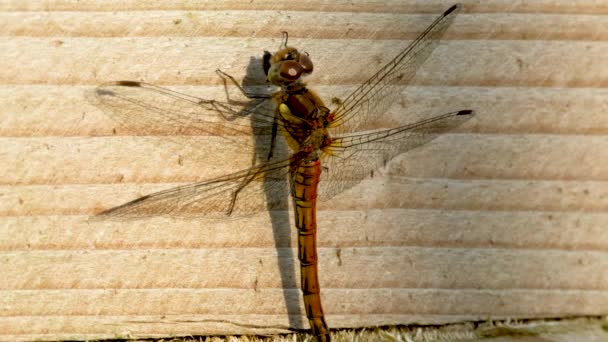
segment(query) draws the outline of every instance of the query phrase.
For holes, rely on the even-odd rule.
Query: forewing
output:
[[[327,154],[323,161],[324,167],[319,189],[319,199],[324,201],[356,185],[363,179],[370,176],[373,171],[383,166],[397,155],[403,153],[427,143],[441,134],[446,133],[470,119],[473,115],[472,111],[467,110],[439,115],[408,125],[396,128],[357,133],[336,138],[326,150]]]
[[[244,140],[235,138],[240,136],[263,135],[270,135],[274,114],[273,108],[274,104],[267,100],[259,100],[253,101],[247,106],[212,100],[208,100],[192,96],[142,82],[126,81],[118,81],[104,84],[96,88],[90,97],[92,102],[120,124],[142,135],[161,135],[166,136],[165,140],[180,143],[179,136],[188,135],[196,136],[201,135],[219,136],[231,143],[242,145]],[[254,148],[253,141],[244,147]],[[204,151],[204,145],[199,146]]]
[[[356,132],[364,129],[366,125],[382,116],[400,96],[401,89],[415,76],[416,72],[436,47],[444,33],[451,24],[454,18],[461,9],[461,4],[455,4],[438,18],[415,40],[392,60],[341,102],[340,106],[334,111],[334,119],[331,124],[332,132],[337,135]]]
[[[216,218],[239,217],[266,210],[286,209],[286,203],[289,192],[288,187],[289,159],[276,162],[268,162],[249,169],[243,170],[217,178],[174,188],[144,196],[122,205],[107,210],[97,215],[98,218],[137,218],[155,216],[197,217]]]

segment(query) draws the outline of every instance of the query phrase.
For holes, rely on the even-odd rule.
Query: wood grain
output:
[[[226,144],[226,137],[208,134],[169,136],[161,129],[153,135],[121,126],[89,100],[92,89],[103,82],[123,79],[144,81],[210,99],[225,98],[224,86],[214,71],[219,68],[264,90],[260,69],[251,68],[252,58],[279,46],[281,30],[289,30],[291,43],[308,51],[317,68],[308,83],[327,100],[345,95],[400,50],[452,3],[445,1],[311,1],[301,2],[197,1],[3,1],[0,8],[0,220],[0,341],[158,337],[205,334],[282,333],[307,327],[299,291],[295,236],[288,211],[259,212],[244,220],[205,220],[198,218],[152,217],[136,220],[92,220],[93,214],[149,193],[206,179],[250,166],[255,148],[239,148]],[[434,324],[474,320],[602,315],[608,314],[608,69],[608,1],[482,1],[467,1],[445,38],[386,117],[389,124],[405,117],[470,108],[478,114],[465,125],[395,159],[369,179],[319,207],[320,282],[328,324],[333,328],[415,323]],[[248,134],[230,137],[231,141],[254,146]]]

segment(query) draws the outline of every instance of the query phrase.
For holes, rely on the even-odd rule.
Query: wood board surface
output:
[[[316,67],[308,83],[328,100],[335,94],[348,94],[421,32],[451,1],[322,2],[205,2],[3,1],[0,6],[0,224],[0,337],[1,341],[147,337],[212,334],[277,333],[307,328],[300,293],[295,234],[289,211],[260,212],[244,220],[203,220],[199,218],[152,217],[136,220],[90,221],[93,214],[148,193],[213,177],[248,166],[252,152],[228,146],[223,136],[147,134],[123,128],[87,98],[96,85],[112,80],[139,80],[210,99],[225,98],[224,86],[214,71],[219,68],[241,80],[246,78],[263,88],[253,59],[279,46],[282,31],[290,31],[290,43],[310,52]],[[387,117],[394,118],[472,108],[477,115],[461,127],[397,158],[369,179],[318,208],[320,275],[325,313],[331,328],[402,324],[432,324],[473,320],[601,315],[608,313],[608,65],[608,1],[468,1],[443,40]],[[235,136],[233,140],[247,142],[248,136]]]

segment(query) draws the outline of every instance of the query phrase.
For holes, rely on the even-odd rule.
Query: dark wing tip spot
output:
[[[141,87],[141,83],[136,81],[118,81],[117,80],[116,85],[120,86],[135,87]]]
[[[121,212],[122,210],[124,214],[124,209],[128,209],[141,202],[151,197],[151,195],[146,195],[126,203],[103,211],[97,214],[96,216],[102,217],[121,216]]]
[[[474,114],[474,111],[472,110],[462,110],[458,112],[457,115],[469,115]]]
[[[458,2],[457,4],[455,4],[449,8],[449,9],[444,12],[443,16],[447,16],[448,15],[454,11],[461,6]]]

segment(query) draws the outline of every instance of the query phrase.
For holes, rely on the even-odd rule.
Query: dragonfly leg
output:
[[[271,65],[270,61],[272,57],[272,55],[270,52],[266,51],[264,51],[263,58],[263,69],[266,76],[268,76],[268,73]]]
[[[243,180],[236,190],[233,192],[229,209],[228,210],[227,214],[229,217],[232,213],[236,204],[236,202],[238,195],[242,189],[243,189],[256,178],[259,172],[257,170],[256,172],[243,179]]]
[[[276,142],[276,138],[278,129],[278,106],[276,111],[275,109],[275,115],[273,121],[271,137],[270,148],[269,153],[267,159],[268,160],[272,159],[275,146]]]
[[[245,96],[248,98],[253,99],[269,99],[272,97],[271,94],[250,93],[245,90],[238,82],[234,77],[224,72],[217,68],[216,73],[224,80],[224,84],[226,87],[226,81],[227,79],[231,81],[243,94]]]

